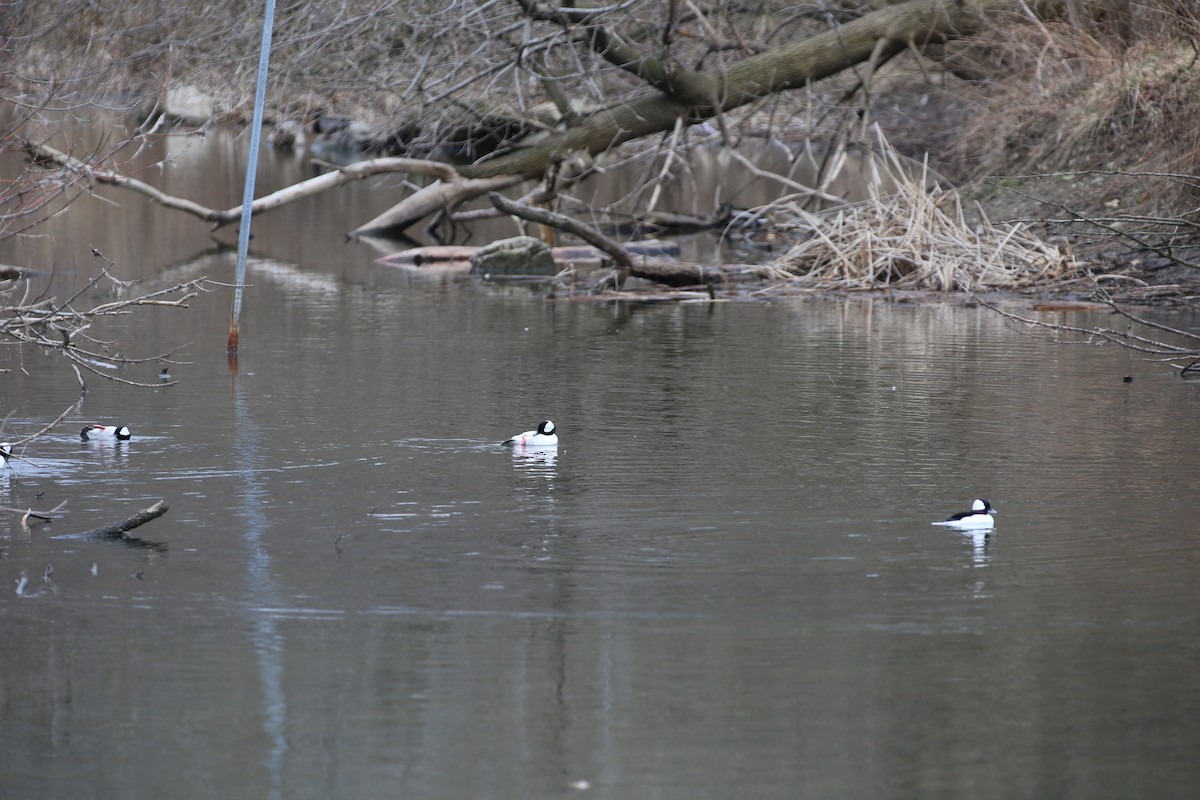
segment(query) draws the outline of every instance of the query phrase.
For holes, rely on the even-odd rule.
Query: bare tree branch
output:
[[[141,511],[121,521],[72,535],[79,538],[126,539],[133,538],[127,536],[128,531],[153,520],[165,514],[169,509],[164,501],[159,500],[150,507]]]
[[[144,306],[187,307],[187,300],[208,289],[205,277],[123,300],[102,303],[85,310],[77,310],[72,305],[81,295],[108,274],[103,271],[65,302],[59,303],[52,297],[31,302],[23,300],[4,307],[7,318],[0,320],[0,342],[19,345],[30,344],[49,350],[58,350],[76,366],[115,382],[145,387],[171,386],[174,382],[143,383],[126,379],[101,371],[99,365],[111,367],[155,361],[171,363],[170,358],[179,348],[147,357],[127,357],[118,353],[98,352],[80,347],[75,338],[93,340],[85,332],[100,318],[130,314],[132,309]],[[164,298],[181,293],[181,297],[171,300]]]
[[[710,284],[723,281],[726,275],[720,270],[692,264],[670,263],[645,257],[635,258],[619,243],[565,215],[516,203],[494,192],[489,194],[489,200],[500,210],[518,217],[554,227],[576,235],[610,255],[628,276],[641,278],[673,286],[688,286]]]
[[[1126,349],[1145,354],[1150,361],[1171,363],[1184,375],[1200,372],[1200,335],[1133,315],[1109,299],[1105,301],[1112,311],[1132,323],[1123,330],[1104,326],[1087,327],[1067,325],[1021,316],[975,297],[980,304],[998,313],[1008,320],[1020,323],[1030,329],[1045,330],[1060,334],[1071,334],[1080,337],[1073,342],[1090,344],[1113,343]],[[1189,344],[1183,345],[1174,344],[1140,333],[1141,328],[1178,337]],[[1191,359],[1190,363],[1180,365],[1174,361],[1181,359]],[[1103,289],[1097,285],[1097,290],[1103,293]]]
[[[458,172],[449,164],[421,159],[390,157],[358,162],[301,182],[255,200],[252,205],[252,213],[256,215],[275,209],[300,199],[349,183],[382,173],[410,172],[434,176],[446,181],[461,181]],[[89,181],[122,187],[143,195],[166,207],[192,214],[219,227],[240,220],[241,206],[220,210],[208,208],[189,200],[168,195],[148,184],[110,170],[97,169],[48,145],[25,140],[22,144],[31,157],[52,162],[85,176]]]

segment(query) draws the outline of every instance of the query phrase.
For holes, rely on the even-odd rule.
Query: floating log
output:
[[[393,266],[450,271],[468,272],[471,266],[470,259],[481,247],[450,245],[440,246],[417,247],[391,254],[377,259],[377,263]],[[591,267],[600,267],[609,262],[611,258],[598,248],[588,245],[552,247],[551,254],[557,264],[562,266]],[[678,256],[680,252],[679,244],[658,240],[645,240],[623,244],[627,251],[638,255],[651,256]]]
[[[149,547],[155,549],[166,549],[166,544],[145,541],[128,535],[128,531],[146,523],[168,512],[168,507],[164,501],[159,500],[150,507],[139,512],[125,519],[115,523],[75,534],[72,538],[96,538],[114,540],[119,540],[132,544]]]

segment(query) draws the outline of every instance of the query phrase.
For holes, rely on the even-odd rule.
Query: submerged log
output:
[[[160,500],[150,507],[139,512],[121,521],[80,533],[74,536],[84,538],[123,539],[134,539],[126,535],[129,531],[166,513],[168,508],[164,501]]]
[[[669,262],[643,257],[634,257],[627,248],[615,240],[567,216],[544,209],[523,205],[493,192],[488,195],[490,203],[500,210],[526,220],[541,223],[575,235],[610,255],[621,269],[623,275],[618,281],[618,286],[624,277],[637,277],[676,287],[711,284],[725,280],[722,271],[693,264]]]
[[[446,271],[469,271],[471,258],[482,248],[476,246],[458,245],[441,245],[412,248],[384,256],[377,260],[380,264]],[[550,248],[550,252],[556,264],[561,268],[570,266],[599,268],[612,263],[611,258],[601,250],[590,245],[570,245]],[[630,254],[648,256],[678,256],[681,250],[677,243],[654,239],[623,243]]]

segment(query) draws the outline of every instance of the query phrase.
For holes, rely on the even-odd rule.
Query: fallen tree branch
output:
[[[43,512],[38,512],[31,509],[22,509],[5,506],[0,506],[0,511],[4,511],[23,515],[24,518],[31,518],[43,521],[53,521],[53,515],[66,506],[67,501],[63,501],[49,511]]]
[[[215,214],[219,213],[186,199],[171,196],[142,181],[124,176],[112,170],[97,169],[86,163],[44,143],[21,138],[21,146],[33,160],[54,163],[90,182],[120,186],[144,195],[166,207],[190,213],[203,219],[212,219]]]
[[[971,35],[993,17],[1030,4],[1037,9],[1054,6],[1058,0],[908,0],[880,9],[806,39],[772,48],[732,63],[705,70],[663,71],[666,66],[607,35],[591,41],[596,54],[648,83],[646,89],[588,114],[575,125],[497,156],[458,167],[457,174],[469,179],[520,175],[527,179],[539,179],[552,163],[580,153],[595,157],[632,140],[715,117],[778,92],[799,89],[871,58],[877,67],[904,50]],[[352,236],[398,231],[446,207],[438,183],[419,190],[392,210],[353,232]],[[529,0],[519,0],[528,18],[566,26],[583,39],[597,34],[599,17],[585,10],[580,15]],[[460,192],[453,198],[457,204],[492,190],[482,189],[474,193]]]
[[[378,174],[403,172],[430,175],[455,185],[464,181],[451,165],[429,160],[393,157],[356,162],[279,190],[254,201],[250,210],[257,215],[324,191]],[[209,208],[189,200],[169,195],[146,183],[108,169],[99,169],[43,143],[22,140],[22,146],[32,158],[56,164],[92,182],[121,187],[143,195],[165,207],[191,214],[205,221],[214,223],[214,229],[241,220],[242,205],[224,210]],[[471,196],[483,193],[477,190]]]
[[[678,287],[718,282],[724,279],[722,271],[717,269],[707,269],[700,265],[665,262],[645,257],[635,258],[619,243],[607,236],[586,226],[570,217],[543,209],[523,205],[507,199],[493,191],[487,197],[497,209],[517,217],[549,226],[577,236],[611,256],[627,275]]]
[[[1169,239],[1174,235],[1173,229],[1192,226],[1194,224],[1184,218],[1158,220],[1125,216],[1109,218],[1091,217],[1062,203],[1038,197],[1010,186],[1004,186],[1001,182],[988,180],[990,185],[1006,189],[1025,198],[1056,208],[1069,215],[1069,220],[1047,220],[1039,217],[1038,222],[1053,222],[1059,224],[1085,223],[1108,233],[1115,238],[1128,240],[1136,246],[1149,251],[1180,266],[1191,269],[1200,269],[1200,264],[1177,256],[1172,252],[1170,246],[1157,244],[1144,237],[1151,236]],[[1117,223],[1134,222],[1163,225],[1168,231],[1158,231],[1136,232],[1123,230]]]
[[[168,511],[168,507],[164,501],[160,500],[150,507],[116,523],[75,534],[72,538],[130,539],[127,532],[164,514]]]
[[[453,177],[437,181],[419,190],[380,215],[349,233],[351,237],[367,236],[403,230],[414,223],[438,211],[448,211],[465,202],[490,192],[498,191],[521,182],[525,179],[518,175],[503,175],[477,179],[465,179],[454,173]]]
[[[635,266],[633,257],[619,242],[565,215],[540,208],[525,205],[508,199],[496,192],[490,192],[488,198],[493,206],[503,212],[530,221],[550,226],[568,233],[575,235],[611,256],[618,265],[625,268],[631,268]]]

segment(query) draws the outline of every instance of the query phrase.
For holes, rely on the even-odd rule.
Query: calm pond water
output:
[[[25,453],[35,460],[0,481],[0,506],[67,509],[51,523],[23,528],[18,515],[0,515],[0,797],[166,797],[376,798],[1193,797],[1200,778],[1200,551],[1194,502],[1200,482],[1200,387],[1118,349],[1055,345],[1020,334],[989,310],[813,300],[660,306],[601,305],[550,298],[538,287],[401,271],[374,263],[380,251],[341,236],[389,204],[372,183],[256,221],[239,371],[232,375],[224,354],[230,299],[225,289],[197,298],[188,310],[150,309],[92,331],[124,352],[146,354],[188,343],[173,387],[141,390],[92,378],[80,411]],[[96,275],[93,245],[149,289],[200,276],[229,280],[233,257],[213,249],[202,224],[120,192],[97,190],[116,205],[84,197],[40,239],[0,242],[0,261],[55,268],[55,292],[62,297]],[[0,348],[0,405],[9,434],[35,431],[79,398],[75,377],[59,358]],[[152,181],[212,205],[235,205],[240,194],[229,139],[213,135]],[[161,500],[171,511],[134,532],[153,547],[73,537]],[[563,443],[554,457],[523,457],[495,444],[546,416],[558,423]],[[976,537],[929,525],[982,495],[1000,510],[994,534]],[[91,420],[132,426],[131,442],[81,444],[78,427]],[[295,178],[295,161],[268,163],[264,190]],[[122,373],[153,382],[158,365]]]

